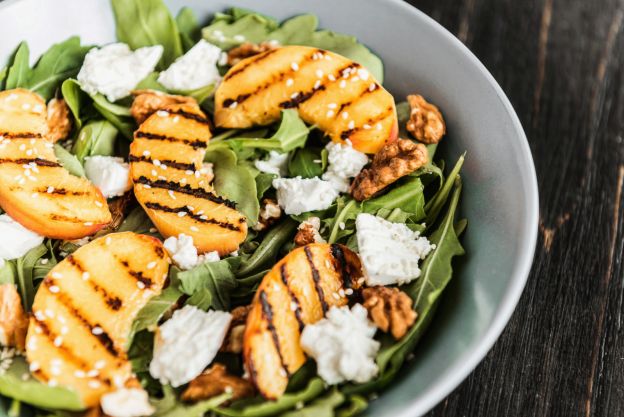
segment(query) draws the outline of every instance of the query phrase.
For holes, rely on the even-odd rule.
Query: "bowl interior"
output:
[[[192,7],[204,21],[213,12],[236,6],[247,7],[281,19],[305,12],[317,13],[323,27],[355,35],[383,58],[385,65],[385,84],[398,98],[413,92],[420,93],[439,106],[447,121],[448,133],[440,154],[451,164],[462,152],[468,151],[463,173],[464,187],[461,215],[469,219],[469,226],[463,240],[468,255],[458,264],[457,273],[439,308],[430,330],[418,348],[414,359],[393,386],[371,405],[368,415],[382,415],[413,416],[425,413],[457,386],[484,356],[499,335],[514,309],[526,281],[535,245],[538,212],[535,173],[529,149],[521,127],[508,101],[489,73],[462,44],[431,19],[399,0],[317,0],[313,2],[302,0],[267,0],[260,2],[249,0],[212,1],[196,0],[166,0],[174,12],[184,5]],[[37,56],[53,43],[74,35],[81,35],[84,43],[106,43],[114,40],[114,26],[108,0],[7,0],[0,5],[0,58],[7,57],[21,40],[29,41],[33,56]]]

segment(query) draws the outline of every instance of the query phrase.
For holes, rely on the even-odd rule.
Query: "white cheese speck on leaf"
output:
[[[43,243],[44,237],[22,226],[7,214],[2,214],[0,217],[0,258],[6,260],[10,260],[22,257],[30,250]]]
[[[220,81],[221,77],[217,68],[222,52],[220,48],[202,39],[187,52],[170,65],[168,69],[160,73],[157,81],[169,90],[180,91],[185,91],[194,90]]]
[[[174,312],[173,317],[159,327],[155,337],[153,358],[149,369],[151,376],[157,379],[163,384],[170,384],[174,387],[178,387],[190,381],[199,375],[213,360],[222,345],[228,331],[231,319],[231,313],[220,311],[211,311],[205,312],[194,306],[188,305]]]
[[[316,361],[318,373],[325,382],[332,385],[347,381],[362,383],[369,381],[377,375],[378,369],[375,359],[381,343],[373,339],[377,328],[367,317],[367,311],[361,304],[355,304],[350,310],[348,306],[338,307],[332,307],[325,318],[313,324],[306,325],[301,335],[300,343],[304,351]]]
[[[350,141],[346,141],[344,144],[331,142],[325,146],[328,152],[328,167],[326,172],[322,175],[322,179],[329,181],[333,184],[338,191],[344,193],[348,192],[350,184],[350,179],[356,176],[369,161],[367,155],[354,149]]]
[[[419,277],[421,273],[418,263],[434,249],[426,237],[421,237],[419,233],[411,230],[405,224],[389,222],[383,218],[363,213],[356,217],[356,234],[359,252],[368,286],[382,285],[405,284]]]
[[[163,244],[176,265],[184,270],[189,270],[205,262],[215,262],[220,260],[219,254],[215,251],[199,255],[193,241],[193,237],[181,233],[178,237],[173,236],[166,239]]]
[[[323,180],[317,177],[304,179],[300,177],[294,178],[282,178],[274,179],[272,183],[273,187],[277,190],[277,198],[279,204],[287,215],[298,215],[305,212],[327,209],[339,195],[338,191],[334,187],[331,182]]]
[[[274,151],[270,151],[268,160],[258,160],[254,161],[254,165],[258,170],[262,172],[276,175],[280,177],[285,175],[287,171],[288,160],[289,156],[288,153],[281,153]]]
[[[123,158],[108,156],[98,156],[85,157],[84,169],[87,177],[102,193],[104,197],[109,198],[121,196],[131,189],[130,173],[128,164],[124,162]]]
[[[105,414],[112,417],[142,417],[151,415],[155,412],[155,408],[149,402],[148,394],[143,388],[121,388],[117,390],[103,395],[100,400],[100,404]]]
[[[108,100],[112,102],[128,96],[138,83],[144,79],[154,70],[162,55],[164,49],[161,45],[139,48],[133,52],[125,43],[114,43],[98,48],[93,48],[86,55],[82,66],[77,76],[83,90],[92,95],[98,93],[105,95]]]

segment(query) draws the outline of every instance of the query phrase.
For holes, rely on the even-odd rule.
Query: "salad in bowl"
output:
[[[105,45],[83,45],[76,36],[54,45],[31,65],[28,43],[22,41],[0,76],[0,404],[15,413],[32,415],[185,416],[356,415],[390,385],[431,322],[437,303],[453,274],[451,260],[465,252],[459,240],[467,221],[458,218],[463,158],[446,165],[436,151],[447,130],[441,110],[417,93],[397,98],[383,87],[383,62],[352,36],[319,29],[315,15],[301,15],[282,22],[253,11],[235,8],[216,14],[203,28],[192,10],[184,7],[174,18],[161,0],[112,0],[118,42]]]

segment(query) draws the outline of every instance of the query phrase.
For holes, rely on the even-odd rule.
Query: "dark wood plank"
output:
[[[518,308],[503,335],[485,360],[457,390],[428,416],[624,416],[624,344],[622,340],[624,223],[624,204],[622,192],[624,180],[624,70],[624,2],[617,0],[573,1],[553,0],[410,0],[413,4],[437,20],[460,38],[487,66],[509,96],[525,128],[535,160],[540,190],[540,239],[531,276]]]

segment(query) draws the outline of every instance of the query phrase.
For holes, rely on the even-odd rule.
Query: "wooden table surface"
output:
[[[511,100],[525,129],[535,161],[540,193],[540,234],[532,272],[518,307],[502,336],[487,357],[461,386],[427,416],[624,416],[624,335],[622,329],[624,289],[623,280],[624,207],[622,192],[624,180],[624,2],[620,0],[409,0],[413,4],[439,22],[466,44],[493,74]]]

